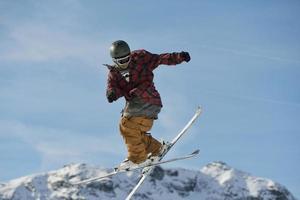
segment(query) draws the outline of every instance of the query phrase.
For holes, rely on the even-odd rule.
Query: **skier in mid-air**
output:
[[[153,70],[162,64],[167,65],[174,65],[190,61],[190,56],[188,52],[173,53],[153,54],[145,50],[139,50],[131,51],[128,44],[122,40],[114,41],[110,48],[110,54],[114,63],[113,65],[106,65],[109,69],[106,95],[109,102],[111,103],[123,96],[126,100],[126,104],[123,110],[121,120],[119,126],[121,134],[122,135],[128,150],[128,157],[122,162],[118,168],[119,170],[131,168],[137,166],[146,166],[154,158],[160,156],[164,150],[164,145],[151,136],[149,132],[153,125],[153,121],[157,119],[162,106],[160,95],[156,89],[153,82],[154,75]]]

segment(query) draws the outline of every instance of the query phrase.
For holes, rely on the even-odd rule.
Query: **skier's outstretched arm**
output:
[[[174,65],[182,63],[183,61],[188,62],[191,60],[190,56],[188,52],[183,52],[185,51],[179,52],[168,53],[158,54],[153,54],[149,52],[145,51],[146,55],[145,56],[150,60],[151,66],[152,71],[160,65]]]

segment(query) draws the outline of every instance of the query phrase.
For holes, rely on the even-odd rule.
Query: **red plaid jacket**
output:
[[[108,75],[107,90],[107,95],[111,94],[112,91],[115,95],[114,101],[123,96],[129,102],[132,96],[137,96],[142,99],[146,103],[148,103],[162,106],[162,104],[159,92],[156,89],[153,82],[154,75],[153,70],[162,64],[169,65],[175,65],[181,63],[184,59],[180,53],[166,53],[158,55],[159,54],[153,54],[144,50],[136,50],[131,53],[131,60],[129,64],[127,69],[129,73],[129,82],[122,76],[122,72],[112,67]]]

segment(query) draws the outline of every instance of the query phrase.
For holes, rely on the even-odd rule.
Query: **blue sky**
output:
[[[160,53],[178,51],[189,51],[192,59],[190,63],[185,63],[174,67],[162,66],[156,70],[155,82],[164,102],[164,107],[151,132],[158,138],[171,139],[184,125],[199,104],[203,106],[203,114],[187,136],[182,139],[169,155],[174,156],[190,152],[196,148],[201,148],[201,156],[197,159],[171,164],[167,167],[185,167],[198,169],[210,162],[220,160],[234,167],[251,173],[255,175],[269,178],[284,184],[299,198],[300,194],[300,175],[299,171],[300,159],[300,90],[300,23],[300,2],[296,0],[284,1],[233,1],[136,1],[78,1],[74,0],[52,1],[15,1],[0,1],[0,181],[5,181],[21,176],[61,168],[64,164],[81,162],[108,167],[114,166],[126,156],[126,151],[118,131],[118,123],[124,99],[112,104],[107,103],[105,96],[107,70],[100,64],[111,63],[108,50],[112,41],[120,39],[126,40],[133,49],[145,49],[154,53]]]

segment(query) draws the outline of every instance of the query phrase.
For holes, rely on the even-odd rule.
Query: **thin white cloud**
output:
[[[300,103],[296,102],[295,102],[280,100],[273,99],[261,97],[251,96],[241,95],[226,93],[220,91],[212,90],[203,90],[202,88],[201,92],[203,92],[209,94],[226,97],[228,98],[232,98],[249,101],[253,101],[262,103],[279,105],[288,106],[293,106],[296,108],[300,108]],[[201,90],[199,89],[198,89],[199,91]]]
[[[243,49],[236,49],[224,47],[217,46],[211,45],[206,45],[202,44],[204,45],[200,45],[201,48],[210,49],[234,54],[238,55],[242,55],[247,56],[261,58],[283,62],[296,63],[300,64],[300,60],[287,58],[284,58],[280,56],[276,56],[268,55],[264,53],[261,53],[250,51]]]
[[[6,27],[8,31],[8,35],[9,41],[6,41],[6,45],[10,48],[6,48],[0,52],[0,58],[9,61],[26,61],[33,62],[50,61],[71,58],[75,58],[93,64],[99,63],[100,59],[104,60],[104,55],[107,55],[107,46],[109,45],[97,38],[86,36],[84,37],[75,33],[71,33],[67,31],[54,29],[42,24],[35,24],[30,24],[14,25],[10,27]]]
[[[13,136],[29,145],[39,153],[42,158],[41,170],[44,170],[63,165],[72,162],[80,162],[92,160],[94,155],[118,155],[118,152],[122,152],[120,145],[114,144],[116,140],[112,138],[113,136],[106,135],[92,136],[92,134],[84,133],[85,134],[76,133],[66,130],[62,130],[28,125],[21,122],[15,121],[0,120],[0,135],[6,135]]]
[[[171,131],[175,131],[179,129],[180,127],[182,117],[181,116],[189,112],[185,109],[190,106],[188,106],[188,100],[185,96],[181,94],[177,94],[172,92],[168,92],[163,98],[164,102],[162,103],[166,106],[163,107],[163,111],[159,117],[160,119],[160,123],[166,130]]]

